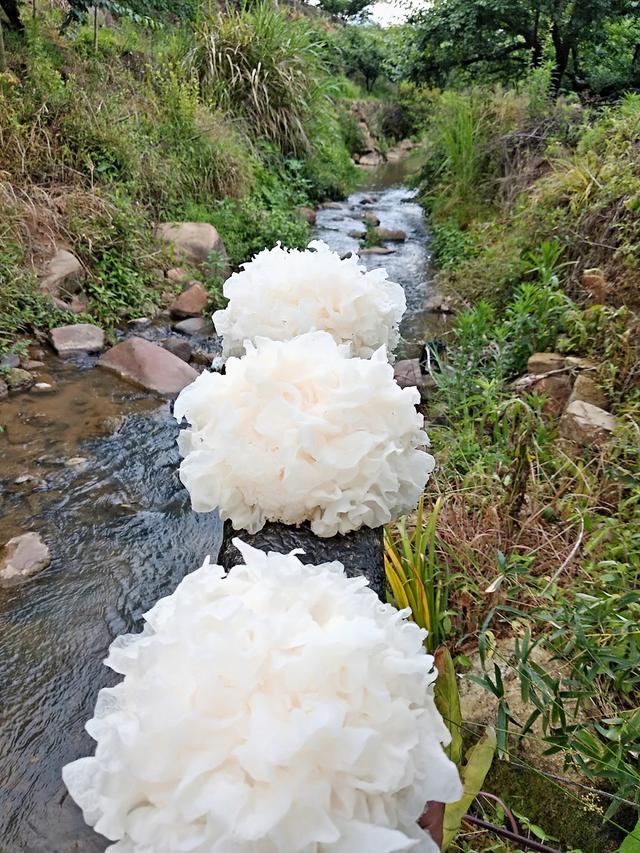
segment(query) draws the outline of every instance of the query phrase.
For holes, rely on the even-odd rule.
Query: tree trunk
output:
[[[6,60],[4,44],[3,27],[2,20],[0,17],[0,73],[4,73],[7,67],[6,64]]]
[[[19,13],[17,0],[0,0],[0,7],[4,12],[8,19],[10,26],[14,29],[21,31],[24,29]]]
[[[98,53],[99,37],[99,27],[98,10],[98,6],[96,5],[93,10],[93,49],[94,53]]]
[[[571,50],[573,45],[567,41],[564,40],[558,24],[555,21],[552,28],[552,38],[555,54],[555,59],[554,66],[551,77],[551,85],[554,96],[558,95],[567,67]]]

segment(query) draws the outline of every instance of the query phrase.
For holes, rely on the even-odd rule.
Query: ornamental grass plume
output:
[[[413,509],[436,462],[422,448],[428,444],[422,417],[414,408],[421,398],[416,388],[399,388],[382,346],[370,359],[350,358],[348,345],[338,346],[328,333],[317,331],[283,342],[258,338],[254,344],[248,342],[246,356],[228,360],[225,375],[204,372],[180,394],[174,406],[175,418],[189,421],[178,440],[183,459],[179,472],[196,511],[209,511],[217,507],[223,519],[230,519],[234,528],[256,533],[268,520],[294,525],[309,520],[313,533],[324,538],[365,526],[378,527]]]
[[[314,240],[305,251],[276,247],[259,253],[238,272],[233,274],[224,285],[223,291],[229,302],[226,308],[214,313],[213,318],[218,334],[223,337],[223,357],[243,355],[245,341],[265,337],[275,340],[286,340],[313,330],[327,331],[338,344],[351,343],[351,354],[356,357],[368,357],[383,344],[391,354],[399,340],[398,326],[406,307],[404,291],[400,285],[387,279],[386,271],[379,269],[368,271],[354,257],[342,259],[323,242]]]
[[[143,633],[117,638],[105,663],[125,678],[117,685],[100,691],[93,718],[85,727],[96,743],[95,755],[74,761],[63,769],[64,781],[88,823],[113,842],[109,853],[391,853],[406,850],[434,853],[439,849],[417,822],[426,801],[455,802],[462,793],[457,771],[441,747],[450,737],[433,701],[434,659],[424,651],[425,632],[388,604],[382,604],[363,578],[347,578],[340,562],[305,566],[295,554],[264,553],[235,540],[245,562],[225,572],[206,562],[146,614]]]

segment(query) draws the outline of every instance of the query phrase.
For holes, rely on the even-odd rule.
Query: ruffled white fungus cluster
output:
[[[63,768],[63,779],[89,824],[115,843],[107,849],[112,853],[386,853],[408,850],[436,853],[438,848],[416,822],[427,800],[456,801],[462,793],[457,771],[441,748],[450,738],[432,698],[433,660],[423,648],[424,632],[389,605],[381,604],[362,578],[347,579],[339,562],[305,567],[295,555],[265,554],[236,541],[246,564],[231,569],[228,575],[207,561],[147,613],[144,632],[116,639],[105,663],[125,678],[117,686],[101,690],[88,732],[97,742],[95,756],[79,759]]]
[[[243,355],[245,341],[265,337],[275,340],[286,340],[313,330],[326,330],[337,343],[352,343],[352,356],[368,357],[383,344],[391,354],[399,339],[398,327],[406,306],[404,291],[400,285],[387,279],[387,273],[382,268],[368,271],[353,257],[343,260],[323,242],[314,240],[306,251],[284,249],[279,245],[272,249],[262,251],[226,281],[223,291],[229,302],[226,308],[214,313],[213,318],[218,334],[223,336],[223,357]]]
[[[429,443],[420,414],[414,409],[420,398],[416,388],[400,389],[382,347],[368,360],[349,357],[348,345],[338,346],[327,332],[312,332],[282,343],[260,338],[247,345],[247,355],[227,361],[225,376],[204,372],[176,399],[174,413],[179,422],[184,416],[191,426],[181,432],[178,442],[183,458],[179,473],[196,511],[209,511],[217,507],[223,519],[230,519],[235,529],[260,530],[267,520],[295,524],[308,520],[315,535],[326,537],[367,526],[375,528],[413,509],[436,462],[421,448]]]

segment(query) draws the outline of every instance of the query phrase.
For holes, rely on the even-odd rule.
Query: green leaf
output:
[[[463,797],[456,803],[447,804],[445,809],[443,851],[446,851],[458,833],[464,816],[473,801],[480,791],[493,760],[497,744],[495,730],[491,727],[487,727],[485,733],[467,753],[467,762],[461,770],[461,777],[464,789]]]
[[[634,829],[625,839],[619,849],[617,853],[640,853],[640,817]]]
[[[461,730],[462,720],[459,693],[454,665],[449,651],[446,647],[440,646],[435,653],[435,664],[438,671],[438,675],[435,685],[434,697],[436,705],[446,724],[451,734],[452,740],[446,750],[450,759],[459,767],[462,759],[462,741]]]

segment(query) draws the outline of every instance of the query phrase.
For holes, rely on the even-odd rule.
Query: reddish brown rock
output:
[[[206,291],[202,285],[198,282],[193,282],[173,301],[169,308],[171,315],[179,319],[183,319],[200,316],[206,308],[208,303],[208,296]]]
[[[311,225],[315,224],[316,220],[316,213],[314,209],[306,206],[302,206],[297,208],[297,213],[300,218],[306,221]]]
[[[173,268],[168,270],[166,274],[167,279],[173,282],[183,283],[189,280],[191,275],[187,269],[181,267],[179,268]]]
[[[552,416],[559,417],[563,411],[571,394],[572,388],[571,377],[567,374],[558,374],[545,377],[531,386],[530,392],[537,395],[546,397],[543,407],[544,412]]]
[[[152,391],[165,395],[175,395],[199,375],[196,370],[178,357],[159,346],[143,339],[134,336],[117,345],[101,356],[98,366],[111,371],[127,381]]]
[[[609,286],[604,277],[603,273],[598,269],[588,269],[583,272],[581,282],[583,287],[596,302],[605,302],[609,293]]]
[[[401,388],[412,387],[417,387],[423,397],[426,393],[434,387],[436,383],[430,375],[425,375],[421,373],[419,360],[417,359],[407,359],[396,362],[394,366],[394,377],[396,381]]]

